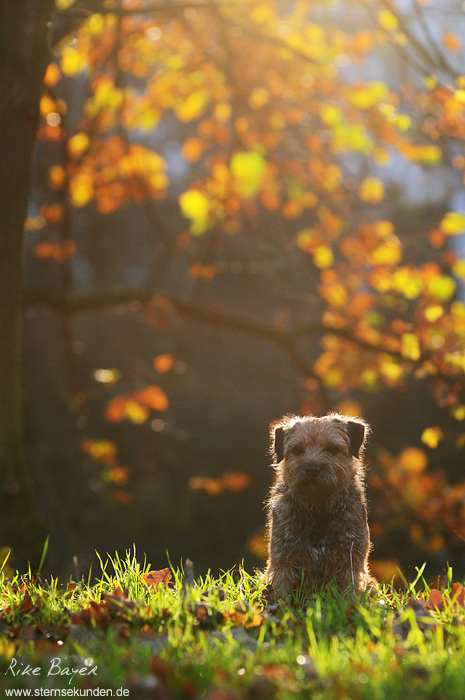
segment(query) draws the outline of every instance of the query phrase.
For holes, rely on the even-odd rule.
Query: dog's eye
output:
[[[292,455],[298,456],[304,453],[305,449],[302,445],[297,445],[291,448]]]
[[[327,446],[325,451],[330,454],[333,455],[334,455],[338,454],[341,450],[339,446],[335,445],[331,445]]]

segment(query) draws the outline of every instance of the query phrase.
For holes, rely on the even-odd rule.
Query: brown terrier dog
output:
[[[369,428],[364,421],[337,414],[331,414],[321,418],[288,416],[271,425],[271,450],[273,454],[276,477],[267,502],[268,510],[267,524],[269,544],[269,555],[265,575],[280,595],[286,595],[293,591],[317,589],[333,580],[342,592],[352,589],[357,594],[362,593],[373,580],[368,571],[368,554],[371,546],[367,518],[367,511],[363,479],[364,467],[359,459]]]

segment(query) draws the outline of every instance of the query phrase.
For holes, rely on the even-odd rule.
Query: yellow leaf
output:
[[[144,406],[143,406],[136,401],[130,399],[126,401],[125,408],[125,417],[135,424],[140,424],[145,423],[149,416],[149,410]]]
[[[399,114],[396,120],[396,124],[400,131],[406,131],[411,128],[412,122],[411,117],[405,114]]]
[[[395,272],[391,279],[393,288],[405,297],[404,298],[412,300],[418,298],[424,289],[424,283],[419,275],[415,275],[409,267],[404,267],[395,271]]]
[[[336,408],[338,412],[348,416],[355,417],[363,417],[363,410],[361,404],[351,399],[343,399],[337,404]]]
[[[232,113],[232,109],[230,103],[223,101],[224,102],[219,102],[215,105],[214,112],[214,117],[217,121],[224,122],[228,121],[230,118]]]
[[[428,461],[426,454],[420,448],[410,447],[403,450],[399,457],[399,464],[405,471],[413,473],[420,473],[426,468]]]
[[[385,195],[384,185],[381,181],[373,177],[367,177],[362,182],[359,189],[359,195],[361,200],[368,203],[379,203],[384,199]]]
[[[361,375],[361,379],[362,383],[366,389],[371,390],[376,388],[378,383],[378,377],[376,371],[372,369],[365,369]]]
[[[337,387],[342,383],[343,379],[343,373],[339,368],[333,367],[326,372],[322,378],[325,386],[329,388]]]
[[[397,30],[399,27],[399,22],[395,14],[391,10],[387,9],[381,9],[378,13],[378,21],[381,27],[387,31],[390,32]]]
[[[252,197],[257,194],[261,186],[266,167],[266,162],[262,155],[255,151],[248,151],[246,152],[238,152],[233,155],[231,159],[230,166],[231,172],[235,181],[235,187],[238,193],[244,197]]]
[[[440,275],[428,281],[428,290],[432,296],[434,296],[438,301],[447,302],[453,297],[456,289],[456,283],[454,279],[446,275]]]
[[[464,259],[460,259],[451,267],[452,271],[454,275],[455,276],[461,278],[465,278],[465,261]]]
[[[204,90],[196,90],[189,95],[175,110],[177,118],[184,124],[199,118],[203,113],[209,101],[209,94]]]
[[[434,90],[438,82],[438,78],[434,75],[430,75],[432,76],[427,76],[424,80],[425,87],[429,90]]]
[[[259,4],[254,7],[251,13],[251,17],[252,21],[256,24],[263,24],[272,21],[275,17],[276,13],[272,3],[264,2]]]
[[[435,449],[443,438],[442,430],[438,427],[431,427],[424,430],[421,437],[421,441],[429,447]]]
[[[181,194],[179,198],[179,203],[183,216],[191,220],[191,232],[195,235],[200,235],[208,229],[211,223],[210,219],[211,215],[211,206],[209,198],[198,190],[192,189]]]
[[[423,163],[426,165],[432,166],[436,165],[440,163],[442,159],[442,151],[439,146],[431,145],[426,145],[424,146],[418,146],[415,150],[415,160]]]
[[[373,143],[369,138],[365,129],[362,125],[337,123],[333,128],[333,136],[331,144],[331,148],[334,153],[341,153],[349,151],[356,151],[362,153],[368,153],[372,151],[373,147]]]
[[[77,173],[70,181],[70,196],[73,206],[78,207],[83,207],[90,203],[94,195],[94,192],[92,175],[87,172],[83,171]]]
[[[443,315],[444,311],[443,307],[439,305],[429,305],[424,311],[424,315],[427,321],[431,323],[434,323]]]
[[[324,177],[322,182],[322,186],[326,191],[331,192],[335,191],[339,186],[341,182],[342,174],[341,168],[337,164],[333,163],[327,166],[324,173]]]
[[[465,230],[465,214],[462,212],[447,212],[440,224],[440,228],[445,235],[457,235],[463,233]]]
[[[393,234],[384,239],[381,245],[374,250],[371,255],[374,264],[379,265],[395,265],[399,263],[403,255],[403,246],[399,239]]]
[[[61,59],[61,67],[62,73],[68,77],[72,77],[85,68],[86,64],[85,58],[72,46],[67,46],[62,50]]]
[[[313,255],[313,259],[316,266],[321,269],[325,269],[332,266],[334,263],[334,257],[332,249],[330,247],[323,245],[319,245],[316,249]]]
[[[374,224],[376,233],[379,238],[385,239],[391,236],[394,232],[394,227],[391,221],[387,220],[380,220]]]
[[[320,116],[323,122],[328,126],[333,126],[342,122],[343,120],[343,115],[340,109],[332,105],[325,104],[320,107]]]
[[[347,302],[348,298],[347,292],[345,288],[342,284],[338,283],[332,283],[325,286],[321,291],[322,294],[327,301],[332,305],[336,307],[340,307],[344,306]]]
[[[348,93],[349,102],[355,107],[362,110],[367,110],[384,101],[387,97],[389,93],[388,87],[384,82],[374,81],[352,87]]]
[[[396,362],[389,358],[384,360],[381,364],[381,372],[388,382],[396,383],[402,378],[403,374],[403,370],[401,366]]]
[[[315,247],[315,243],[314,230],[310,228],[306,228],[299,231],[296,237],[296,243],[298,247],[307,252],[313,252]]]
[[[465,405],[461,404],[454,408],[452,412],[455,419],[459,421],[461,421],[465,420]]]
[[[267,90],[261,87],[257,87],[251,92],[248,99],[250,107],[255,110],[259,110],[266,105],[270,98],[270,96]]]
[[[391,156],[388,150],[378,147],[373,150],[373,157],[378,164],[382,166],[388,166],[391,161]]]
[[[95,36],[99,35],[103,30],[105,26],[104,18],[101,14],[93,13],[88,20],[87,25],[91,34]]]
[[[453,317],[458,320],[465,320],[465,305],[461,302],[456,301],[451,304],[451,312]]]
[[[71,137],[68,141],[68,151],[70,156],[74,159],[78,159],[88,148],[90,144],[90,140],[86,133],[80,132]]]
[[[104,461],[113,460],[116,456],[117,452],[117,448],[115,444],[109,441],[102,440],[102,441],[85,440],[81,445],[82,450],[92,458],[97,461]]]
[[[419,342],[417,337],[411,333],[404,333],[401,338],[402,345],[401,348],[402,356],[408,359],[415,361],[419,360],[421,355]]]

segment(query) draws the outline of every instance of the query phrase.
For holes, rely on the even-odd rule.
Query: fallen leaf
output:
[[[157,570],[142,574],[141,573],[140,579],[147,587],[155,589],[161,584],[164,587],[173,587],[168,585],[172,576],[170,568],[168,567],[161,570]]]
[[[432,589],[429,594],[429,600],[428,602],[429,604],[428,608],[433,609],[442,610],[444,607],[443,595],[440,591],[436,589]]]

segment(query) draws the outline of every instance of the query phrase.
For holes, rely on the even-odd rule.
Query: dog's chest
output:
[[[295,521],[286,531],[286,548],[294,557],[305,559],[307,568],[310,560],[314,569],[323,569],[328,566],[329,560],[335,557],[335,549],[339,549],[340,532],[336,522],[331,517],[318,517],[308,514],[306,518],[302,518],[302,514],[295,513]]]
[[[304,545],[303,550],[305,554],[306,558],[310,558],[312,560],[314,568],[317,569],[321,568],[325,566],[328,560],[328,548],[326,543],[322,543],[318,546],[313,545],[312,543],[307,541]]]

